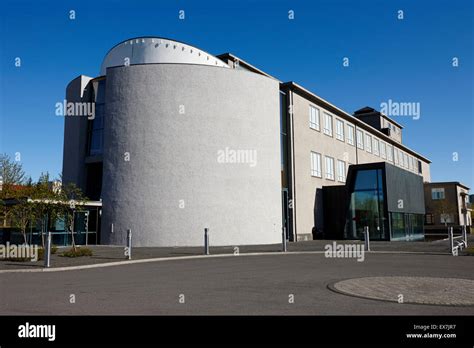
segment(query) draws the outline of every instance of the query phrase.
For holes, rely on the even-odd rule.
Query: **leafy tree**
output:
[[[82,206],[86,203],[87,199],[83,193],[82,190],[72,183],[62,184],[61,190],[58,194],[59,202],[58,206],[60,215],[62,215],[64,219],[66,228],[71,234],[72,249],[76,252],[76,247],[74,235],[74,214],[75,210],[78,206]]]
[[[6,198],[12,194],[13,186],[16,185],[20,185],[24,183],[26,179],[24,170],[23,170],[21,162],[12,160],[6,153],[2,153],[4,154],[0,154],[0,180],[2,184],[1,197]]]

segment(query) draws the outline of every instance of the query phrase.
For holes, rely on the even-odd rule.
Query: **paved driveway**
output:
[[[447,314],[474,314],[474,307],[458,307],[393,303],[366,299],[339,294],[328,289],[327,285],[343,279],[380,276],[405,276],[440,277],[474,279],[474,257],[455,257],[447,255],[407,254],[373,254],[366,254],[364,263],[355,259],[327,258],[322,254],[293,254],[250,256],[236,256],[187,260],[178,260],[70,271],[39,273],[22,273],[0,274],[0,313],[17,315],[34,314],[66,315],[71,314],[287,314],[346,315]],[[75,303],[71,303],[71,295],[75,295]]]

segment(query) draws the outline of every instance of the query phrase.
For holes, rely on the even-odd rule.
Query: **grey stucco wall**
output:
[[[64,183],[74,183],[83,190],[85,190],[85,166],[84,162],[86,153],[87,131],[87,127],[88,121],[87,117],[77,116],[66,116],[65,119],[64,133],[63,160],[62,179]],[[66,98],[67,102],[89,102],[89,95],[85,93],[85,89],[91,78],[83,75],[81,75],[70,82],[66,89]]]
[[[133,244],[137,246],[195,246],[203,244],[203,228],[210,227],[210,245],[266,244],[280,242],[281,220],[280,149],[279,138],[279,86],[277,81],[250,72],[206,66],[175,64],[156,64],[109,68],[107,72],[104,142],[103,205],[101,242],[108,244],[125,244],[127,227],[133,230]],[[218,151],[227,149],[235,150],[256,150],[257,162],[253,167],[248,163],[218,163]],[[111,223],[115,229],[111,233]]]

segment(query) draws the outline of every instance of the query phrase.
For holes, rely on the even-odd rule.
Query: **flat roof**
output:
[[[215,56],[221,60],[225,59],[229,59],[233,61],[238,61],[239,65],[243,66],[249,70],[251,71],[279,81],[280,83],[283,82],[273,76],[268,74],[254,66],[242,59],[228,52]]]
[[[470,188],[463,184],[463,183],[455,181],[447,181],[443,182],[428,182],[424,184],[428,186],[431,185],[454,185],[462,187],[468,190],[470,190]]]

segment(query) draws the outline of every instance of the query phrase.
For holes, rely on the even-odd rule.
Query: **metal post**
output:
[[[448,230],[448,235],[450,250],[451,253],[453,253],[454,245],[453,231],[453,227],[449,227]]]
[[[365,251],[370,251],[370,245],[369,232],[369,228],[370,227],[366,226],[364,228],[364,247]]]
[[[286,231],[286,227],[282,227],[282,250],[283,252],[287,252],[287,244]]]
[[[468,245],[467,240],[467,227],[468,226],[464,225],[462,227],[462,233],[464,242],[464,246],[466,249]]]
[[[129,261],[132,257],[132,233],[131,229],[127,229],[127,240],[128,256]]]
[[[45,268],[49,268],[50,266],[51,248],[51,232],[48,232],[47,235],[46,244],[44,252],[44,266]]]
[[[210,229],[206,228],[204,230],[204,251],[205,255],[209,255],[209,230]]]
[[[86,237],[85,235],[86,243],[86,247],[88,244],[88,229],[89,215],[89,211],[88,211],[85,213],[87,217],[85,225],[85,229]]]

